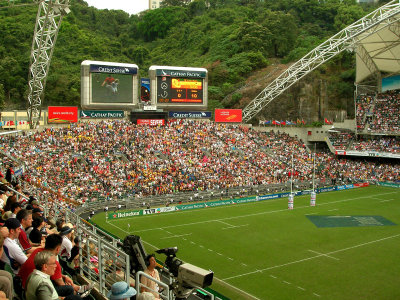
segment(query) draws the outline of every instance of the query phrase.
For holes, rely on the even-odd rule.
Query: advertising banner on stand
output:
[[[242,110],[240,109],[215,109],[215,122],[238,122],[238,123],[242,122]]]
[[[78,121],[78,107],[53,106],[49,106],[48,109],[48,123],[57,123],[61,124],[72,123],[77,123]]]

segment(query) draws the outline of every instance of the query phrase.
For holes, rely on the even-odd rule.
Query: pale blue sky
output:
[[[140,12],[148,9],[148,0],[85,0],[88,4],[89,6],[93,6],[99,9],[120,9],[125,11],[129,13],[130,14],[136,14]]]

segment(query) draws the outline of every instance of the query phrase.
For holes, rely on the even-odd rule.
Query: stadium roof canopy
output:
[[[359,83],[374,75],[380,74],[384,77],[391,75],[400,74],[400,15],[393,16],[393,23],[388,26],[385,24],[377,24],[374,33],[364,38],[361,36],[359,41],[357,42],[356,69],[356,83]]]

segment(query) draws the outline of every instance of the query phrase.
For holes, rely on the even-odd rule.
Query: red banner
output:
[[[368,187],[369,185],[369,183],[367,182],[363,182],[365,183],[357,183],[353,185],[355,188],[362,187]]]
[[[240,109],[215,109],[215,122],[242,122],[242,110]]]
[[[73,107],[53,106],[49,106],[48,109],[48,123],[77,123],[78,119],[78,107]]]
[[[148,125],[152,126],[165,125],[165,120],[163,119],[138,119],[137,121],[137,125]]]

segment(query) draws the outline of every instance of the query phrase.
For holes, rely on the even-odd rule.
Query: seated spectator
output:
[[[49,251],[42,251],[35,256],[34,262],[35,266],[35,270],[32,271],[27,280],[26,294],[26,298],[30,300],[41,300],[60,299],[58,294],[52,283],[50,278],[55,273],[57,265],[56,255]],[[81,299],[81,297],[76,295],[68,295],[63,299],[70,300]]]
[[[125,300],[129,300],[131,296],[132,297],[136,295],[136,290],[128,285],[126,282],[122,281],[114,283],[111,287],[111,290],[109,291],[107,295],[108,299],[113,300],[118,300],[116,299]]]
[[[43,251],[47,251],[51,252],[56,256],[60,251],[62,241],[62,237],[58,234],[50,234],[46,239],[44,248],[39,248],[34,251],[27,260],[21,267],[19,274],[21,278],[22,282],[22,286],[25,288],[28,276],[32,273],[35,268],[34,259],[37,254]],[[58,294],[63,297],[73,295],[74,291],[83,294],[91,291],[92,286],[91,284],[82,286],[75,285],[72,279],[66,275],[63,275],[61,271],[61,266],[57,260],[55,273],[51,275],[51,279]]]
[[[2,294],[0,292],[0,299],[13,299],[13,280],[12,276],[8,271],[0,270],[0,290]],[[4,236],[0,235],[0,258],[3,253]]]
[[[24,209],[22,209],[22,210],[18,212],[17,217],[18,220],[21,224],[21,231],[19,236],[18,239],[25,253],[29,254],[33,252],[37,247],[31,247],[33,246],[27,236],[26,231],[28,228],[32,226],[32,215],[31,211]]]
[[[21,229],[21,225],[19,221],[15,218],[10,218],[5,222],[5,226],[9,229],[9,236],[5,239],[3,249],[4,247],[4,252],[1,257],[2,261],[10,266],[15,274],[18,274],[20,267],[27,259],[26,255],[18,244],[18,237],[20,233]]]
[[[38,245],[42,243],[43,236],[43,232],[42,230],[43,228],[46,229],[46,224],[43,217],[39,216],[37,217],[35,217],[32,222],[32,226],[30,232],[27,231],[27,234],[29,234],[29,239],[33,244]]]
[[[19,202],[15,202],[11,204],[11,213],[10,218],[16,218],[17,213],[22,209],[21,204]]]
[[[59,234],[63,237],[63,239],[60,252],[60,257],[65,259],[66,260],[70,258],[71,256],[72,244],[71,240],[73,233],[73,228],[72,228],[68,226],[64,226],[61,230]]]

